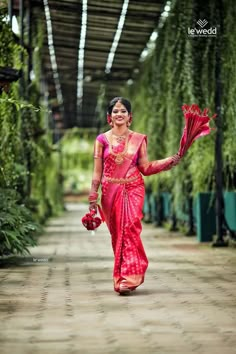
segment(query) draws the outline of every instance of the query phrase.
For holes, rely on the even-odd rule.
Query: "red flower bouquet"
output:
[[[84,225],[87,230],[94,230],[100,226],[100,225],[104,220],[104,216],[101,209],[99,205],[97,205],[99,212],[101,216],[101,218],[97,216],[96,215],[96,211],[91,211],[84,216],[81,220],[83,225]]]
[[[210,120],[215,118],[216,114],[211,117],[208,116],[209,109],[205,108],[202,113],[197,104],[187,105],[185,103],[182,107],[185,119],[185,125],[181,139],[178,154],[182,157],[186,152],[195,140],[210,133],[211,129],[209,125]]]

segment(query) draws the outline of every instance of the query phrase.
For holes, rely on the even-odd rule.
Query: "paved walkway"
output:
[[[96,235],[92,235],[84,229],[80,222],[81,217],[85,212],[85,205],[75,210],[71,204],[69,211],[62,217],[51,220],[45,235],[40,238],[39,247],[32,249],[32,257],[26,258],[17,266],[6,266],[0,269],[0,354],[7,354],[120,354],[170,354],[175,353],[188,354],[192,353],[203,354],[236,354],[236,250],[232,248],[228,249],[214,249],[207,245],[198,245],[194,239],[171,234],[164,230],[144,225],[143,240],[150,263],[144,284],[128,297],[121,296],[113,292],[112,279],[113,256],[108,233],[105,226],[100,227]]]

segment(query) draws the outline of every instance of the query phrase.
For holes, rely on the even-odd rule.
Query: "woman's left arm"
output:
[[[92,178],[91,187],[88,199],[90,204],[88,209],[97,211],[98,190],[101,182],[103,170],[103,145],[97,140],[96,139],[94,146],[94,166]]]
[[[140,148],[139,155],[138,164],[138,168],[141,173],[145,176],[147,176],[159,173],[162,171],[166,171],[177,165],[179,163],[181,158],[179,154],[176,154],[172,156],[168,157],[164,159],[152,161],[150,162],[148,161],[147,148],[146,140],[144,139]]]

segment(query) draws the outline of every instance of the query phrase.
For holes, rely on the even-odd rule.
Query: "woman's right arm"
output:
[[[101,181],[103,169],[103,145],[97,140],[96,139],[94,146],[94,166],[92,178],[91,187],[89,195],[89,210],[97,211],[97,207],[96,207],[98,196],[98,191]]]

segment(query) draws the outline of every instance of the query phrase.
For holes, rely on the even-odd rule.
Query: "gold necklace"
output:
[[[128,142],[129,132],[125,138],[126,139],[125,142],[125,146],[122,152],[115,153],[112,148],[112,143],[109,138],[108,136],[109,148],[109,153],[113,155],[114,157],[115,155],[115,163],[118,164],[122,164],[124,160],[124,156],[127,152],[128,148]]]
[[[117,142],[120,143],[126,139],[126,136],[124,135],[117,135],[113,133],[111,134],[114,135]]]

